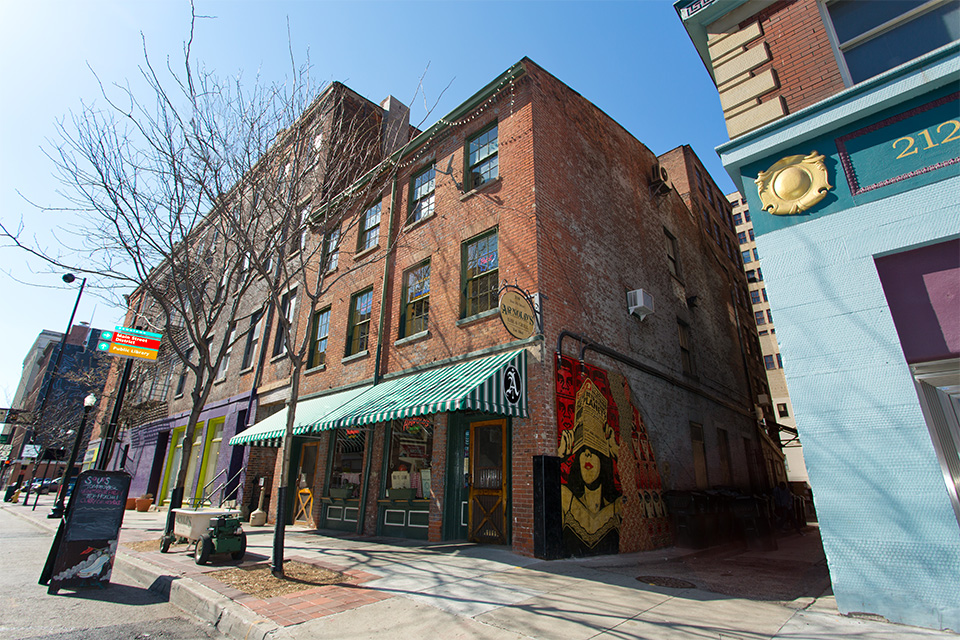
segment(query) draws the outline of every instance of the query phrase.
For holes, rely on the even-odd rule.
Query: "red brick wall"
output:
[[[771,51],[772,61],[754,72],[759,73],[771,66],[775,69],[781,86],[780,90],[767,95],[762,100],[774,99],[778,96],[783,96],[789,114],[811,105],[845,89],[839,68],[817,5],[816,0],[783,0],[767,8],[744,22],[741,27],[759,20],[766,41]]]

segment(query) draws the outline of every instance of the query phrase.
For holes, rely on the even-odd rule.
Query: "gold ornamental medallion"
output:
[[[833,188],[829,183],[826,167],[824,163],[825,156],[813,151],[807,155],[796,155],[785,157],[778,161],[767,170],[760,173],[755,181],[764,210],[775,215],[786,215],[797,214],[810,208],[822,200],[828,191]]]

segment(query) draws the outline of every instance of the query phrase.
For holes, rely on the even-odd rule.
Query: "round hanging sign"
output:
[[[527,298],[513,289],[508,289],[501,295],[499,308],[501,320],[506,329],[517,339],[528,339],[535,333],[536,321],[534,309]]]

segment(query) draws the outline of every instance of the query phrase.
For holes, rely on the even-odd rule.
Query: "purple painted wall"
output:
[[[960,240],[953,240],[876,259],[875,263],[907,362],[912,364],[960,356]]]

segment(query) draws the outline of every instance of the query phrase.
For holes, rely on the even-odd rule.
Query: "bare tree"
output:
[[[290,362],[290,388],[278,505],[274,573],[282,573],[283,511],[301,376],[309,357],[311,327],[296,327],[292,291],[313,316],[325,293],[340,279],[375,262],[390,259],[394,245],[356,260],[344,260],[333,275],[330,262],[350,250],[340,241],[351,230],[370,221],[366,207],[394,182],[399,158],[412,130],[406,120],[385,121],[384,111],[337,83],[322,88],[311,82],[308,66],[297,66],[291,57],[291,76],[285,84],[244,83],[240,78],[223,79],[191,61],[193,21],[181,68],[155,68],[145,49],[141,74],[147,88],[142,96],[128,86],[101,87],[106,109],[88,106],[60,127],[61,140],[51,154],[78,222],[62,236],[63,252],[52,255],[24,237],[24,230],[0,228],[0,233],[16,245],[54,265],[93,275],[102,288],[128,286],[128,323],[165,334],[164,347],[192,374],[191,409],[184,435],[180,465],[170,503],[171,510],[181,506],[194,431],[226,353],[254,327],[240,321],[263,308],[268,328],[276,317],[277,335]],[[385,234],[395,246],[402,236]]]
[[[246,257],[251,255],[260,266],[277,249],[269,243],[252,252],[231,236],[237,221],[231,217],[251,178],[245,173],[267,155],[278,134],[293,124],[298,108],[311,103],[316,94],[306,66],[293,68],[293,80],[285,84],[244,83],[240,77],[223,79],[193,61],[190,54],[196,18],[194,14],[180,69],[168,60],[162,68],[155,67],[144,46],[141,79],[147,89],[137,92],[128,85],[100,85],[104,108],[87,105],[59,126],[60,139],[50,153],[63,185],[62,193],[77,221],[59,232],[60,249],[53,253],[28,237],[23,226],[11,230],[0,225],[0,233],[12,244],[56,267],[90,275],[106,295],[133,290],[127,299],[129,325],[164,333],[165,345],[192,375],[191,406],[183,443],[183,453],[170,508],[181,506],[194,430],[226,353],[245,333],[232,331],[255,277]]]

